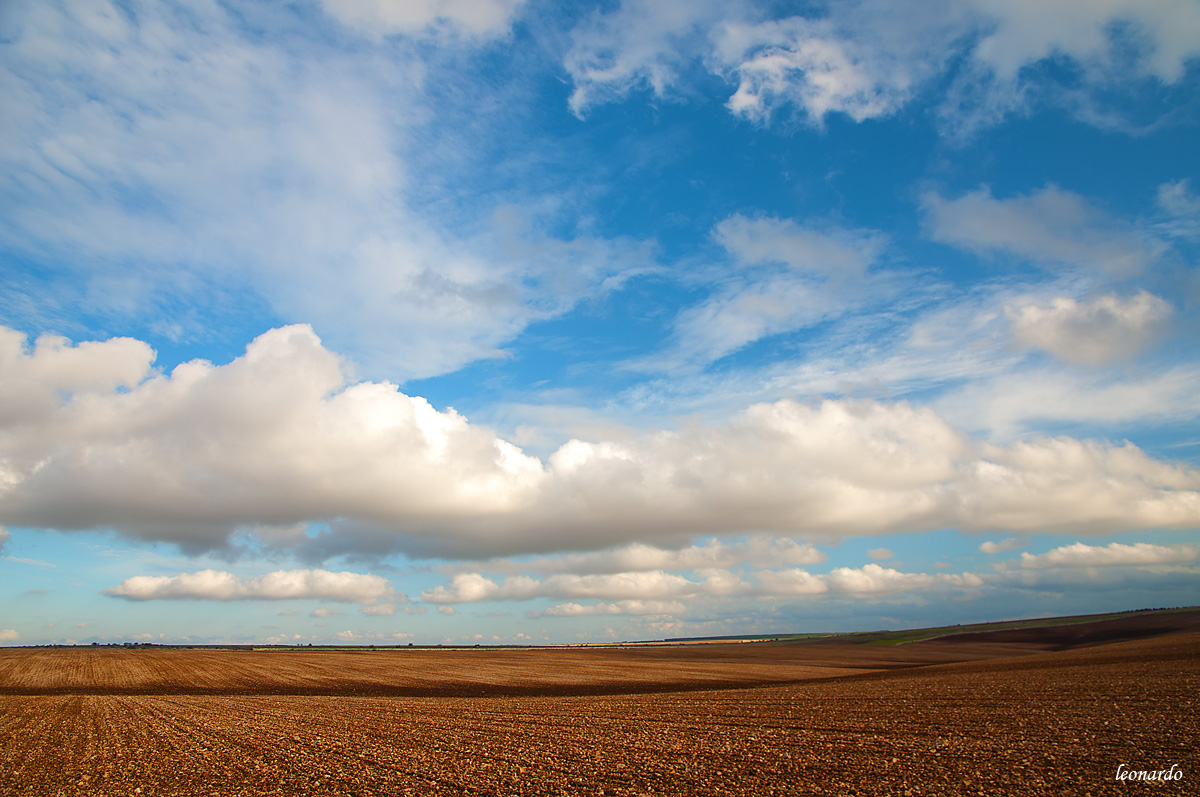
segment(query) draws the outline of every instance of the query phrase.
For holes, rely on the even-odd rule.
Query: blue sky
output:
[[[552,3],[535,0],[318,0],[292,3],[6,2],[0,19],[0,567],[0,644],[109,641],[334,643],[564,642],[738,633],[873,629],[1200,603],[1200,362],[1195,353],[1200,285],[1200,7],[1189,0],[1140,0]]]

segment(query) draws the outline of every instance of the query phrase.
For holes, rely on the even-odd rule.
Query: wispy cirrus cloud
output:
[[[716,224],[711,235],[733,261],[730,272],[712,283],[708,297],[681,310],[674,320],[672,340],[666,349],[630,364],[633,368],[646,371],[692,370],[705,367],[757,341],[778,335],[806,329],[880,303],[895,293],[892,275],[872,270],[886,249],[886,236],[871,230],[848,228],[830,224],[801,224],[789,219],[735,215]]]
[[[668,615],[686,612],[686,605],[678,601],[623,600],[611,603],[604,602],[585,605],[577,603],[566,603],[553,606],[546,610],[543,614],[550,617],[576,617],[626,615]]]
[[[39,327],[74,329],[92,319],[102,325],[151,330],[168,338],[194,343],[222,334],[203,318],[220,307],[224,328],[262,330],[260,318],[312,323],[365,366],[403,380],[441,374],[477,360],[502,356],[501,348],[532,323],[560,316],[584,299],[609,292],[623,273],[646,266],[646,245],[567,231],[556,236],[499,212],[500,198],[466,202],[467,193],[448,189],[461,202],[439,214],[427,209],[431,185],[448,179],[454,155],[425,145],[456,111],[425,95],[426,66],[406,33],[450,31],[437,48],[470,59],[487,40],[506,31],[522,3],[492,0],[399,3],[329,0],[326,9],[357,29],[398,38],[372,47],[339,47],[337,38],[297,24],[285,9],[256,8],[244,19],[213,3],[190,15],[169,3],[136,2],[129,6],[99,0],[70,14],[50,3],[16,8],[0,72],[8,103],[0,161],[1,243],[42,263],[37,271],[5,270],[10,286],[29,301],[5,308]],[[283,37],[256,37],[255,28],[289,30]]]
[[[371,36],[380,37],[391,35],[430,32],[449,32],[484,38],[502,36],[508,32],[516,13],[524,4],[526,0],[406,0],[402,2],[389,2],[385,0],[320,0],[325,11],[340,22]]]

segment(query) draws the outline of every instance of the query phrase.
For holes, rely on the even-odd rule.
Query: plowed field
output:
[[[729,645],[666,649],[384,650],[358,652],[50,650],[0,650],[0,794],[9,795],[568,795],[853,794],[1200,794],[1200,633],[1176,634],[1062,650],[1048,637],[1002,642],[961,639],[897,645]],[[1183,779],[1164,783],[1116,781],[1117,769],[1160,770],[1175,764]]]

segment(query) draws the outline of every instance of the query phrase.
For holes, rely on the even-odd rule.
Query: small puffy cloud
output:
[[[414,34],[430,29],[442,28],[477,37],[496,37],[508,33],[513,17],[526,0],[372,0],[320,0],[324,9],[341,23],[375,37],[397,34]]]
[[[566,603],[553,606],[544,612],[545,616],[562,617],[600,616],[609,615],[654,615],[675,614],[685,611],[686,607],[678,601],[655,601],[625,600],[611,603],[600,603],[585,605],[574,603]]]
[[[984,541],[979,547],[979,551],[986,554],[997,554],[1024,547],[1028,542],[1014,537],[1010,537],[998,542],[992,541]]]
[[[303,570],[277,571],[255,578],[244,579],[231,573],[209,569],[192,573],[183,573],[176,576],[137,576],[127,579],[118,586],[104,590],[103,594],[135,601],[160,600],[213,600],[217,601],[317,599],[359,603],[369,603],[388,596],[391,592],[389,582],[380,576],[347,572],[333,572],[322,570]],[[317,608],[312,616],[326,617],[331,610]]]
[[[893,551],[887,548],[881,547],[867,550],[867,556],[874,560],[880,561],[894,558],[895,555]]]
[[[888,594],[915,588],[926,587],[936,582],[938,576],[916,573],[906,573],[875,564],[867,564],[860,568],[841,567],[835,569],[821,578],[831,593],[856,594]]]
[[[462,603],[475,602],[493,599],[501,591],[498,583],[487,577],[477,573],[463,573],[453,576],[450,585],[441,585],[432,589],[422,592],[422,598],[431,603]]]
[[[0,629],[0,643],[17,641],[20,637],[19,633],[13,629]]]
[[[446,605],[439,605],[438,610],[439,614],[450,616],[455,614],[456,610],[454,607]]]
[[[396,610],[396,605],[389,603],[382,603],[361,607],[359,610],[362,614],[370,616],[391,616],[395,614]]]
[[[1146,543],[1123,544],[1114,542],[1106,546],[1091,546],[1077,542],[1071,545],[1060,547],[1044,554],[1021,553],[1020,567],[1027,569],[1108,567],[1128,566],[1163,565],[1193,562],[1200,558],[1200,545],[1173,545],[1165,546]]]
[[[332,616],[345,614],[338,610],[326,607],[319,607],[310,612],[309,616],[315,618],[326,618]]]
[[[1054,298],[1048,307],[1038,302],[1005,308],[1014,337],[1021,345],[1043,349],[1068,362],[1090,365],[1101,365],[1138,354],[1158,339],[1166,330],[1172,311],[1171,305],[1162,299],[1144,291],[1125,300],[1114,294],[1098,297],[1088,301],[1077,301],[1068,297]]]
[[[935,192],[927,192],[922,198],[930,234],[936,240],[982,254],[1014,256],[1045,267],[1069,267],[1088,272],[1097,271],[1113,276],[1127,276],[1139,274],[1162,253],[1165,247],[1127,224],[1090,205],[1080,196],[1051,185],[1034,194],[998,200],[987,186],[954,199],[945,199]]]

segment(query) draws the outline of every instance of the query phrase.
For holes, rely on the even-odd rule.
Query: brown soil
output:
[[[0,795],[507,795],[1037,794],[1196,793],[1200,771],[1200,633],[1163,633],[1155,637],[1097,645],[1086,633],[1076,648],[1053,635],[1022,641],[947,638],[906,645],[728,645],[650,649],[400,650],[337,652],[14,649],[0,650]],[[1132,770],[1182,769],[1183,779],[1164,783],[1116,781],[1121,764]]]

